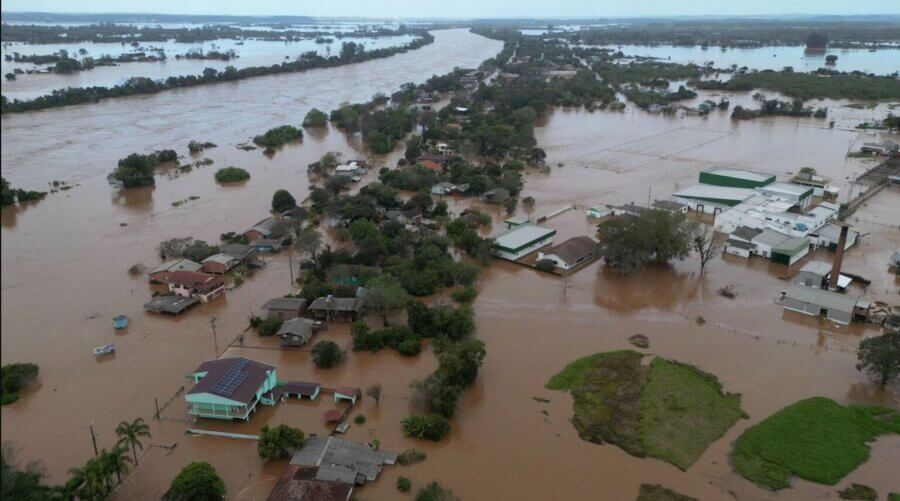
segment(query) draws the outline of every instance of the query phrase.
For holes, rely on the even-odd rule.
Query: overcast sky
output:
[[[640,16],[805,14],[900,14],[900,0],[292,0],[120,0],[113,2],[106,0],[2,0],[3,11],[70,12],[91,13],[125,12],[130,13],[205,14],[246,15],[300,15],[326,17],[446,17],[450,18],[499,17],[595,17]]]

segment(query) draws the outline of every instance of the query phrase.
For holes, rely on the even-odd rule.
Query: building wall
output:
[[[727,204],[691,198],[680,197],[676,197],[676,201],[685,205],[691,210],[711,214],[718,214],[730,208]]]
[[[821,316],[823,308],[817,305],[800,301],[786,296],[783,301],[783,308],[813,316]],[[849,324],[852,319],[852,312],[846,312],[834,310],[826,310],[824,316],[830,320],[842,324]]]
[[[769,178],[765,181],[756,181],[740,178],[706,172],[701,172],[699,176],[699,183],[726,187],[749,188],[754,188],[767,185],[774,181],[774,177]]]
[[[203,271],[208,273],[217,274],[223,274],[227,272],[227,268],[224,264],[212,261],[207,261],[209,262],[203,263]]]
[[[749,249],[746,249],[729,245],[726,245],[725,252],[729,254],[735,255],[746,258],[750,258],[750,253]]]
[[[824,280],[824,277],[816,273],[811,272],[807,271],[800,271],[796,277],[795,282],[799,284],[812,287],[821,288],[822,284]]]
[[[517,260],[532,252],[533,252],[540,248],[544,247],[553,243],[553,237],[551,236],[543,240],[540,240],[516,252],[507,251],[496,247],[492,248],[492,255],[505,259],[513,261]]]

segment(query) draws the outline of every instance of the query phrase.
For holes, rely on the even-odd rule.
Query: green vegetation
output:
[[[163,501],[219,501],[224,498],[226,491],[225,484],[216,471],[208,462],[191,462],[183,468],[173,480],[168,491],[162,497]]]
[[[0,177],[0,206],[5,206],[13,204],[17,202],[25,202],[41,200],[47,195],[47,192],[32,191],[28,191],[20,189],[12,189],[9,183],[4,178]]]
[[[283,322],[280,318],[274,316],[260,321],[256,327],[257,329],[257,333],[261,336],[266,336],[266,337],[275,335],[282,326]]]
[[[396,485],[397,490],[401,492],[408,492],[411,488],[411,481],[405,477],[401,476],[397,478]]]
[[[19,397],[18,392],[23,388],[35,380],[39,372],[39,368],[36,364],[30,363],[14,363],[5,365],[0,368],[0,404],[5,405],[18,401]]]
[[[398,463],[405,466],[420,462],[426,459],[426,454],[414,448],[411,448],[406,450],[402,453],[398,455],[397,460]]]
[[[245,169],[234,167],[225,167],[215,172],[215,180],[220,183],[234,183],[244,181],[251,177],[249,173]]]
[[[865,371],[872,379],[877,381],[882,388],[900,375],[900,332],[889,332],[882,335],[868,338],[860,342],[858,350],[858,357],[857,370]]]
[[[153,175],[156,167],[164,163],[177,163],[178,159],[175,150],[160,150],[153,153],[145,155],[136,153],[131,154],[126,158],[119,160],[117,167],[108,177],[110,181],[119,182],[125,189],[130,188],[146,186],[153,186],[155,183]]]
[[[259,439],[257,449],[260,458],[270,460],[290,457],[292,451],[301,447],[305,439],[305,435],[301,430],[290,427],[284,424],[281,424],[273,428],[265,424],[260,431]]]
[[[604,258],[606,265],[623,273],[631,273],[650,263],[665,263],[674,259],[683,259],[689,255],[693,239],[693,235],[696,230],[696,224],[688,220],[682,215],[659,210],[648,210],[636,217],[610,219],[598,226],[598,235],[600,242],[600,255]]]
[[[374,278],[368,281],[366,287],[366,293],[362,299],[363,305],[366,310],[376,313],[380,316],[385,326],[388,326],[388,317],[395,311],[404,309],[410,301],[410,297],[399,281],[391,275],[386,274]],[[354,225],[359,228],[355,222],[350,229],[352,235],[354,232]],[[362,235],[359,240],[366,239],[370,235]],[[356,234],[359,235],[359,229]]]
[[[845,500],[868,501],[876,501],[878,497],[876,490],[866,485],[854,483],[844,489],[839,491],[838,492],[839,498]]]
[[[752,110],[743,107],[739,105],[735,106],[732,112],[731,118],[737,120],[744,120],[753,119],[764,116],[783,116],[804,117],[827,118],[827,108],[823,107],[818,108],[808,107],[804,107],[802,100],[797,99],[791,102],[772,99],[761,101],[758,109]]]
[[[117,447],[130,447],[133,453],[134,465],[138,466],[138,459],[136,453],[137,448],[143,450],[142,438],[152,438],[148,425],[144,422],[143,418],[137,418],[131,422],[125,421],[121,421],[116,428],[115,432],[118,438]]]
[[[445,417],[438,415],[433,414],[429,415],[413,415],[406,418],[401,422],[403,432],[406,437],[436,441],[443,439],[450,431],[449,423]]]
[[[399,326],[387,327],[379,331],[372,331],[364,322],[358,321],[351,326],[351,333],[354,351],[367,351],[376,352],[383,348],[391,348],[406,356],[418,355],[421,351],[420,337],[407,326]]]
[[[302,126],[308,128],[322,128],[328,126],[328,115],[321,111],[313,107],[307,114],[302,122]]]
[[[366,418],[363,414],[359,414],[355,416],[354,421],[355,424],[360,425],[364,424],[366,422]]]
[[[343,353],[340,348],[334,341],[324,340],[319,342],[312,348],[312,359],[316,366],[320,368],[330,368],[338,364],[343,358]]]
[[[689,496],[684,495],[658,484],[641,484],[637,501],[697,501],[697,499]]]
[[[760,88],[772,90],[803,101],[811,99],[844,99],[863,100],[900,99],[900,81],[890,76],[875,76],[853,73],[844,73],[826,70],[820,70],[813,73],[805,73],[789,71],[764,71],[735,75],[729,81],[709,80],[692,81],[689,83],[699,89],[737,91],[747,91]]]
[[[809,481],[833,485],[869,458],[870,447],[866,444],[882,434],[900,433],[900,414],[887,408],[850,405],[845,407],[827,398],[815,397],[800,401],[782,409],[758,424],[749,428],[736,440],[730,457],[732,465],[738,473],[756,484],[773,489],[790,487],[790,476],[797,476]]]
[[[191,140],[188,144],[188,148],[190,153],[194,154],[202,152],[205,149],[214,148],[218,146],[214,143],[206,141]]]
[[[647,336],[642,334],[637,334],[628,338],[629,343],[637,347],[645,349],[649,348],[649,340]]]
[[[271,206],[274,212],[282,213],[297,207],[295,198],[286,190],[282,189],[278,189],[273,195]]]
[[[457,501],[458,497],[454,496],[451,490],[443,487],[438,483],[433,481],[418,491],[413,501]]]
[[[632,83],[644,85],[668,86],[668,80],[679,80],[696,78],[704,74],[705,70],[693,64],[686,64],[668,63],[653,61],[637,61],[626,64],[618,64],[605,61],[593,66],[599,77],[605,82],[616,87],[626,83]]]
[[[574,400],[573,424],[583,439],[597,443],[611,443],[638,457],[648,456],[663,459],[682,469],[686,469],[696,461],[709,444],[721,437],[739,418],[746,417],[740,407],[740,396],[723,393],[721,385],[715,377],[688,365],[655,357],[649,366],[641,366],[642,354],[629,350],[593,354],[572,362],[546,384],[547,389],[570,390]]]
[[[477,296],[477,290],[473,287],[469,286],[459,290],[455,291],[451,293],[451,297],[456,301],[460,303],[471,303]]]
[[[145,94],[153,94],[167,90],[240,80],[265,75],[300,72],[315,68],[332,67],[387,57],[419,48],[432,43],[435,38],[425,30],[415,32],[417,36],[415,40],[405,45],[365,51],[360,43],[344,42],[340,56],[321,57],[312,51],[303,54],[298,58],[268,66],[255,66],[240,68],[228,65],[222,72],[212,68],[207,68],[199,75],[172,76],[159,81],[146,77],[133,77],[120,84],[110,87],[72,87],[56,90],[49,94],[25,101],[17,99],[10,101],[4,96],[0,103],[0,113],[21,112],[94,102],[105,99]],[[248,31],[241,30],[241,38],[252,36]],[[265,38],[271,36],[273,32],[266,32]],[[68,38],[63,43],[72,42]],[[310,36],[307,32],[302,38]],[[187,30],[192,32],[201,30]],[[279,30],[278,37],[282,36]],[[4,33],[4,37],[10,36]]]
[[[40,464],[36,462],[30,462],[24,465],[19,464],[16,458],[16,452],[10,442],[4,442],[0,454],[0,498],[7,500],[39,501],[52,498],[50,497],[63,489],[59,487],[53,487],[42,485],[44,475]]]
[[[674,92],[661,92],[653,90],[648,90],[632,86],[621,88],[622,93],[639,107],[645,109],[652,105],[665,106],[675,101],[687,99],[691,99],[697,97],[697,93],[691,90],[687,89],[682,85]]]
[[[290,125],[284,125],[272,128],[261,135],[258,135],[253,138],[253,142],[260,147],[273,148],[277,147],[295,140],[301,139],[304,136],[302,130]]]

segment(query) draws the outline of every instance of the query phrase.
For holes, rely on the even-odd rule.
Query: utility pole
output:
[[[96,456],[100,455],[99,454],[96,440],[96,436],[94,432],[93,426],[93,422],[91,422],[90,426],[89,426],[95,455]]]
[[[157,398],[154,398],[156,410],[156,418],[159,419],[160,417],[160,413],[159,409],[158,400]]]
[[[218,355],[217,339],[216,326],[216,317],[212,316],[210,320],[210,326],[212,331],[214,343],[214,352],[217,357]]]
[[[290,278],[291,282],[290,283],[291,287],[290,289],[291,293],[293,291],[294,283],[293,269],[292,260],[292,250],[289,250],[288,254],[289,260]]]

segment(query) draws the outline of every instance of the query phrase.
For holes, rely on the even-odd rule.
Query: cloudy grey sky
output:
[[[112,2],[108,0],[3,0],[3,11],[73,12],[102,13],[110,12],[187,14],[274,15],[289,15],[367,17],[440,17],[459,18],[482,17],[582,17],[721,15],[808,14],[900,14],[900,0],[633,0],[291,0],[120,0]]]

